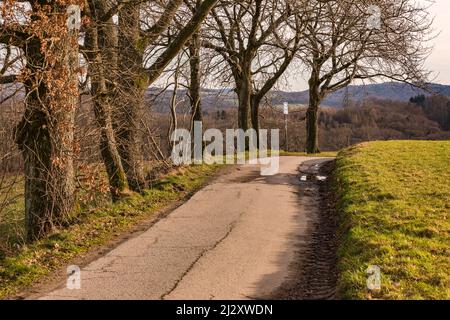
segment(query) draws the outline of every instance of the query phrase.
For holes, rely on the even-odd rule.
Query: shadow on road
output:
[[[307,218],[307,230],[301,235],[294,231],[289,235],[289,239],[294,239],[296,243],[295,259],[289,266],[289,274],[282,285],[268,296],[261,296],[257,298],[268,299],[298,300],[313,299],[336,299],[337,268],[336,264],[337,236],[336,232],[338,219],[334,206],[334,201],[330,183],[330,175],[334,167],[334,161],[329,159],[319,159],[305,162],[301,166],[297,175],[289,175],[290,180],[282,179],[282,174],[271,177],[257,177],[258,180],[263,179],[265,183],[272,184],[284,183],[293,179],[298,187],[298,213],[296,217],[298,225]],[[264,292],[265,284],[276,275],[267,275],[255,284],[256,292]],[[280,252],[275,262],[281,266],[285,260],[286,252]],[[320,181],[316,177],[327,177],[326,180]]]

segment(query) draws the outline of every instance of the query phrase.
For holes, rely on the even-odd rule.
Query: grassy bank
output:
[[[343,298],[358,299],[376,298],[385,299],[450,299],[450,270],[450,225],[448,215],[450,211],[450,142],[394,141],[367,143],[345,150],[338,155],[335,177],[335,186],[338,197],[338,206],[342,213],[341,232],[342,241],[339,253],[339,290]],[[381,267],[381,291],[369,293],[366,284],[366,270],[371,264]]]
[[[13,295],[23,288],[29,286],[65,265],[75,258],[81,256],[88,251],[106,244],[122,233],[130,230],[141,222],[149,220],[157,216],[157,213],[179,200],[184,199],[204,185],[209,177],[213,176],[218,170],[219,166],[208,166],[204,165],[180,169],[159,180],[154,184],[152,189],[147,190],[143,195],[134,195],[116,204],[111,204],[85,210],[76,218],[72,225],[55,233],[48,238],[31,244],[24,244],[10,252],[3,252],[0,256],[0,299]],[[3,217],[3,231],[5,235],[8,229],[7,217]],[[11,225],[20,225],[15,221],[11,221]]]
[[[324,158],[331,157],[333,158],[337,156],[338,152],[332,151],[323,152],[316,154],[308,154],[305,152],[293,152],[281,151],[280,154],[280,156],[294,156],[313,157],[317,157]]]

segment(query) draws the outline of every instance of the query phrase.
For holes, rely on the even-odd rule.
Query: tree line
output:
[[[237,96],[237,122],[239,128],[260,130],[260,108],[270,91],[288,81],[293,74],[300,74],[308,79],[310,98],[306,116],[298,121],[306,121],[306,152],[319,153],[319,118],[320,104],[327,95],[359,79],[373,79],[383,76],[394,80],[420,84],[426,80],[428,73],[422,65],[429,52],[427,43],[432,31],[432,22],[427,7],[410,0],[252,0],[229,1],[223,0],[6,0],[1,2],[0,37],[0,85],[20,84],[25,93],[22,119],[12,131],[23,158],[25,182],[25,215],[27,238],[33,240],[45,236],[55,227],[66,222],[75,206],[75,174],[74,161],[77,151],[74,135],[75,117],[81,95],[88,95],[92,100],[92,108],[99,131],[98,142],[102,161],[106,170],[112,200],[117,201],[130,192],[141,192],[147,188],[142,151],[143,137],[143,105],[148,88],[163,83],[169,88],[186,87],[190,106],[190,122],[202,121],[201,88],[211,86],[232,88]],[[168,109],[172,110],[171,131],[177,126],[176,109],[177,97],[176,92]],[[76,26],[76,8],[80,9],[80,26]],[[5,102],[12,96],[1,97]]]

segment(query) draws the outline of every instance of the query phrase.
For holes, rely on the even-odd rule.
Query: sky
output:
[[[435,30],[440,33],[439,34],[436,39],[433,39],[432,43],[434,47],[433,51],[427,62],[427,66],[434,74],[437,78],[433,81],[443,84],[450,85],[450,0],[435,0],[435,4],[430,8],[435,18],[434,25]],[[421,0],[421,2],[426,2],[425,0]]]
[[[431,81],[442,84],[450,85],[450,0],[416,0],[420,3],[427,5],[431,4],[430,11],[435,20],[434,21],[434,30],[437,36],[428,44],[434,48],[426,63],[425,67],[432,72]],[[291,73],[290,77],[291,79],[288,91],[299,91],[307,89],[307,81],[300,76]]]

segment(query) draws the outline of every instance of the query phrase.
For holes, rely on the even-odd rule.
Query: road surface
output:
[[[68,290],[65,283],[39,298],[44,299],[254,299],[268,298],[296,274],[295,264],[302,247],[308,245],[309,231],[317,218],[317,210],[302,199],[302,175],[299,171],[300,166],[311,168],[330,160],[298,157],[281,157],[280,162],[280,174],[270,177],[262,177],[258,166],[248,165],[237,167],[228,174],[219,178],[196,194],[191,199],[143,233],[123,243],[108,253],[81,269],[81,290]],[[307,179],[314,179],[313,174]]]

